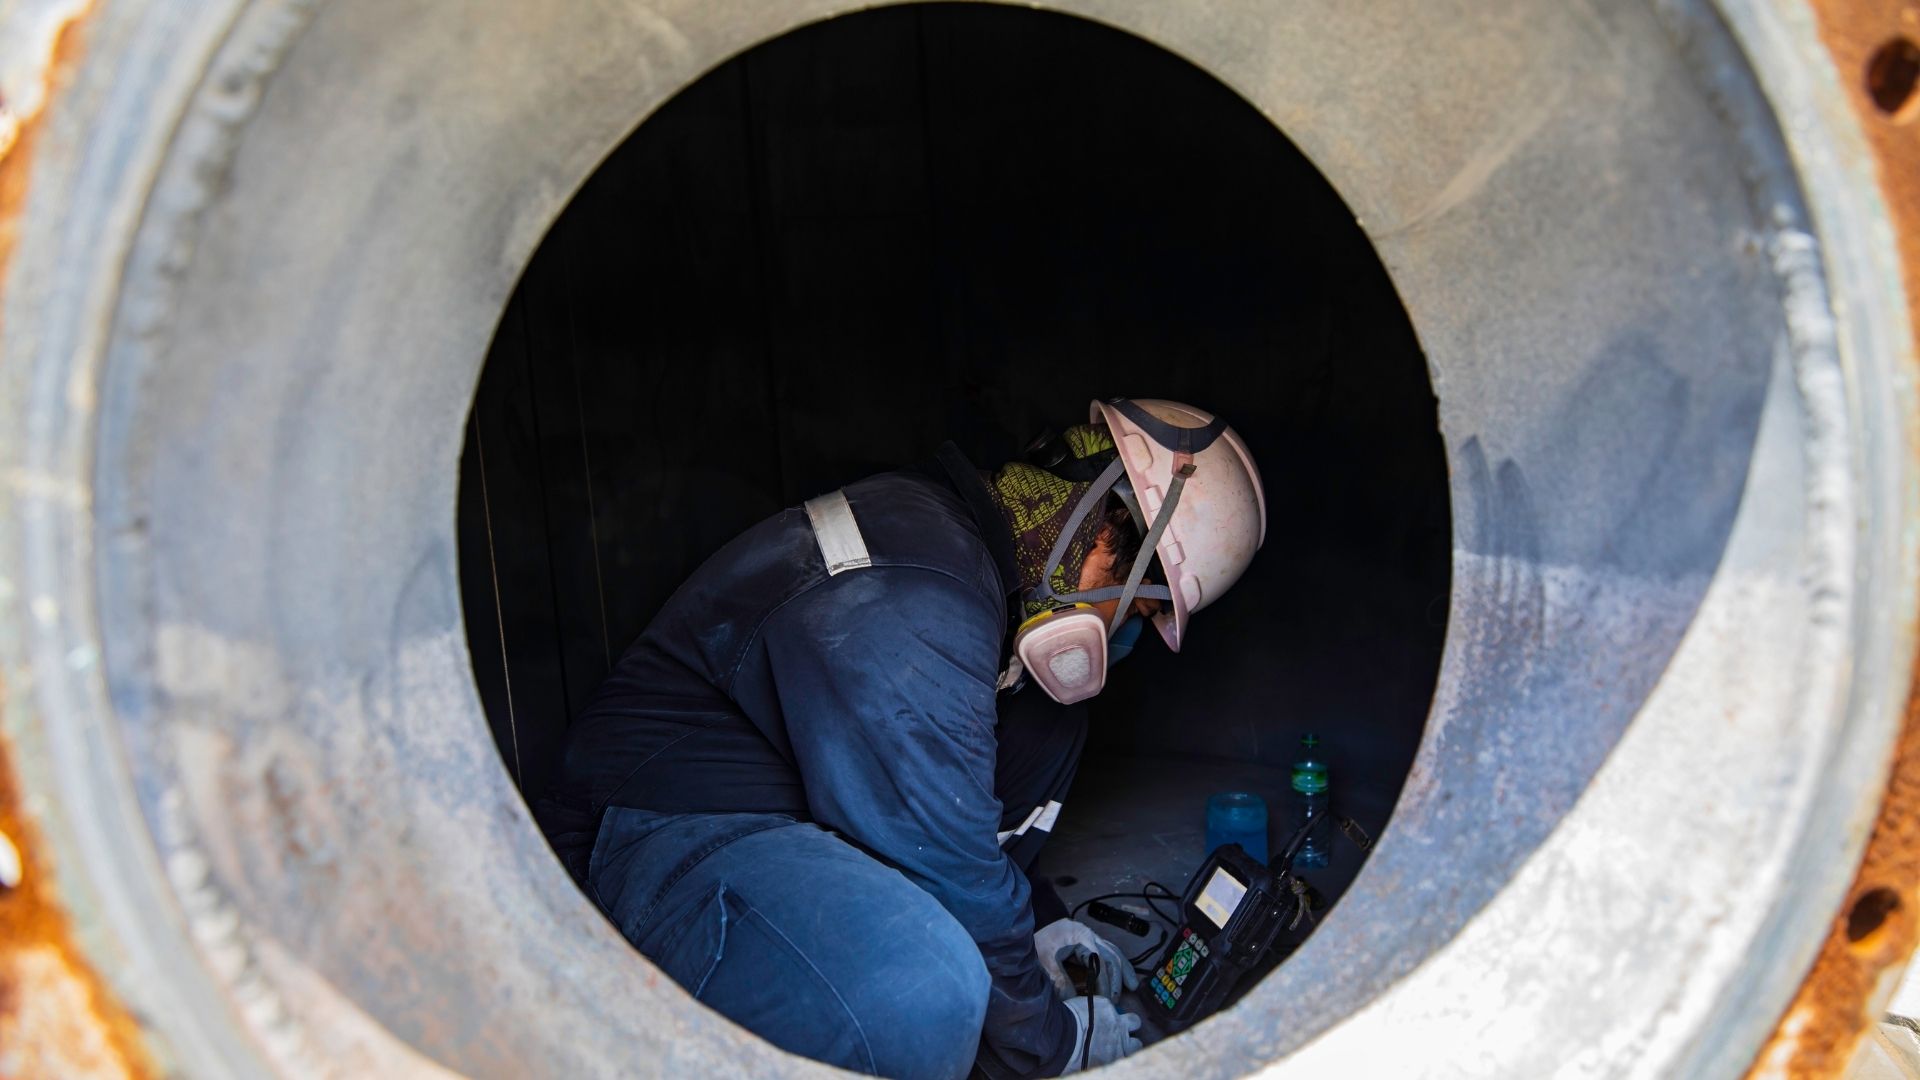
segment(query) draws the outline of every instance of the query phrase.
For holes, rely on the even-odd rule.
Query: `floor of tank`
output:
[[[1206,856],[1205,811],[1208,796],[1222,791],[1247,791],[1259,795],[1269,807],[1269,848],[1285,840],[1293,811],[1287,768],[1214,759],[1106,757],[1084,761],[1049,842],[1036,865],[1036,875],[1049,879],[1069,908],[1108,893],[1140,893],[1153,881],[1179,895]],[[1390,813],[1395,784],[1352,783],[1334,791],[1333,808],[1359,821],[1376,838]],[[1330,865],[1301,874],[1332,905],[1354,879],[1366,855],[1330,829]],[[1107,901],[1152,923],[1148,936],[1137,936],[1081,915],[1081,919],[1132,956],[1151,948],[1168,924],[1153,914],[1145,900],[1137,896]],[[1145,1017],[1141,1038],[1148,1044],[1165,1036],[1136,994],[1125,995],[1121,1007]],[[1176,915],[1177,901],[1162,901],[1159,906],[1168,915]],[[1304,930],[1287,939],[1292,948],[1306,936]],[[1140,958],[1140,968],[1152,964],[1152,954]]]

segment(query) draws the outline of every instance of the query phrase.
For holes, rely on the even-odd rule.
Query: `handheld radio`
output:
[[[1228,844],[1216,849],[1189,882],[1179,910],[1180,923],[1143,985],[1141,997],[1163,1030],[1172,1035],[1218,1010],[1237,984],[1269,955],[1296,904],[1291,894],[1284,894],[1280,875],[1246,854],[1239,844]]]

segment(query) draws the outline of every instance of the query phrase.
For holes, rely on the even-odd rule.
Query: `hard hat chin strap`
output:
[[[1124,464],[1117,456],[1102,471],[1076,504],[1062,528],[1049,554],[1040,579],[1032,593],[1033,599],[1069,602],[1084,602],[1084,595],[1072,592],[1062,595],[1053,589],[1051,580],[1054,570],[1063,564],[1069,546],[1088,514],[1103,501],[1105,496],[1124,475]]]
[[[1068,545],[1084,519],[1124,477],[1124,463],[1117,458],[1107,466],[1075,506],[1050,554],[1040,582],[1033,592],[1034,598],[1064,603],[1092,603],[1116,598],[1120,600],[1107,631],[1110,638],[1124,622],[1133,600],[1138,597],[1171,601],[1173,596],[1167,586],[1143,585],[1142,580],[1156,550],[1157,544],[1171,520],[1185,482],[1195,471],[1192,452],[1183,450],[1176,453],[1173,473],[1166,498],[1142,540],[1124,584],[1061,594],[1052,589],[1052,569],[1062,564]],[[1130,490],[1121,495],[1137,521],[1142,519],[1141,511]]]
[[[1185,483],[1196,469],[1191,453],[1182,451],[1175,456],[1174,468],[1167,495],[1159,512],[1141,543],[1125,583],[1108,629],[1109,638],[1116,633],[1127,617],[1134,598],[1142,592],[1141,582],[1146,569],[1155,552],[1159,541],[1171,521]],[[1157,591],[1165,595],[1154,598],[1172,599],[1171,590],[1157,586]]]

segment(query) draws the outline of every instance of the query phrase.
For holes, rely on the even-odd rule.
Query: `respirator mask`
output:
[[[1147,522],[1127,477],[1124,463],[1117,454],[1076,504],[1052,549],[1038,587],[1029,593],[1028,601],[1050,604],[1050,609],[1024,621],[1016,631],[1012,650],[1027,674],[1051,699],[1069,705],[1096,696],[1105,685],[1111,639],[1128,623],[1136,597],[1172,601],[1167,586],[1143,584],[1144,575],[1177,508],[1183,486],[1195,471],[1194,455],[1207,448],[1227,426],[1218,419],[1202,428],[1176,428],[1147,416],[1153,423],[1147,426],[1153,440],[1174,454],[1173,475],[1154,521]],[[1068,547],[1087,515],[1102,505],[1110,492],[1119,498],[1144,536],[1123,584],[1067,593],[1056,592],[1052,584],[1053,571],[1064,561]],[[1091,604],[1110,599],[1119,600],[1110,624]],[[1126,399],[1115,399],[1109,404],[1131,416],[1145,412]]]

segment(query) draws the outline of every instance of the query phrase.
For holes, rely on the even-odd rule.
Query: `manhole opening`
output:
[[[771,514],[863,477],[926,460],[947,439],[983,469],[1016,459],[1036,433],[1084,421],[1089,399],[1124,394],[1191,402],[1232,422],[1263,471],[1268,516],[1266,545],[1233,591],[1198,615],[1178,656],[1148,635],[1085,710],[1086,750],[1054,831],[1028,872],[1070,905],[1157,882],[1178,892],[1204,858],[1207,796],[1235,789],[1262,795],[1277,844],[1295,811],[1288,773],[1310,731],[1331,768],[1334,807],[1378,838],[1413,760],[1437,676],[1448,605],[1451,534],[1445,459],[1423,356],[1390,280],[1349,208],[1307,160],[1253,107],[1201,70],[1141,40],[1079,19],[991,5],[922,5],[869,12],[806,28],[736,57],[675,96],[605,161],[554,226],[528,267],[497,328],[469,422],[460,498],[461,575],[474,674],[503,760],[536,809],[575,782],[562,761],[569,727],[679,584],[729,539]],[[1307,876],[1330,903],[1344,891],[1366,856],[1330,831],[1331,865]],[[721,786],[700,809],[785,810],[784,795]],[[1147,901],[1112,901],[1151,924],[1147,935],[1099,929],[1141,957],[1167,931]],[[1002,702],[1002,713],[1044,724],[1054,708],[1032,687]],[[634,686],[636,724],[673,711]]]

